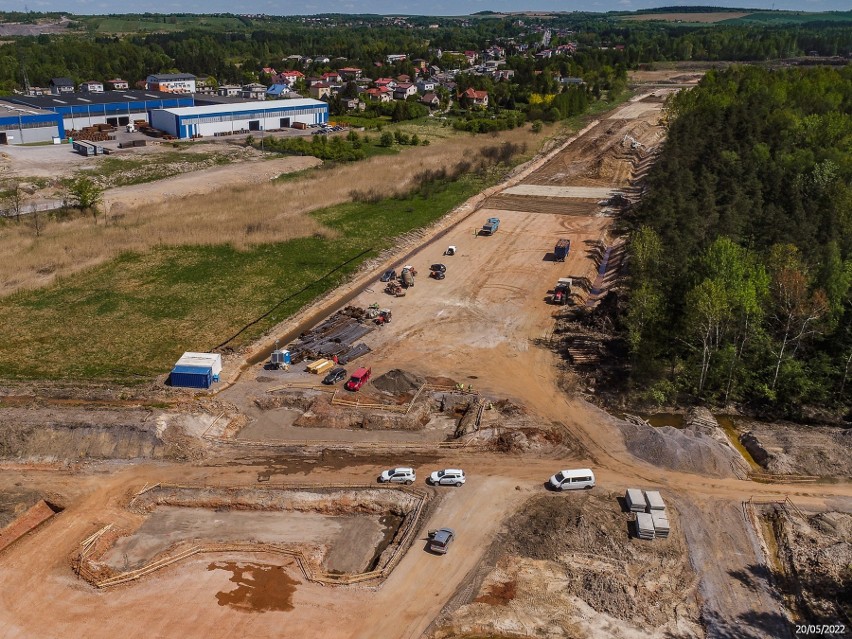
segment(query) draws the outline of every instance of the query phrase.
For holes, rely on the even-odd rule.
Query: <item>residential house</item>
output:
[[[289,85],[285,84],[277,83],[272,85],[266,89],[266,99],[280,99],[289,92]]]
[[[321,54],[316,56],[313,59],[313,63],[318,64],[326,64],[330,63],[331,59],[330,57],[326,55]]]
[[[346,67],[338,70],[343,80],[356,80],[360,79],[362,74],[362,70],[358,68],[350,67]]]
[[[329,84],[321,82],[312,83],[309,89],[310,96],[315,99],[321,99],[325,98],[330,97],[331,93],[331,88]]]
[[[472,88],[469,88],[460,95],[470,106],[477,107],[487,107],[489,102],[488,99],[488,95],[487,91],[478,91]]]
[[[357,98],[353,98],[349,99],[346,99],[342,102],[347,110],[351,110],[364,111],[366,108],[366,104],[364,101]]]
[[[173,93],[196,93],[196,76],[191,74],[179,73],[175,74],[152,74],[147,77],[147,89],[149,90]]]
[[[397,82],[392,78],[382,77],[384,78],[379,78],[375,80],[374,84],[378,87],[386,87],[390,89],[390,90],[394,90],[397,86]]]
[[[146,80],[139,80],[134,83],[134,88],[140,90],[147,90],[148,86]]]
[[[411,83],[401,83],[396,86],[393,92],[394,99],[399,100],[404,100],[409,97],[417,95],[417,89],[415,85]]]
[[[400,74],[402,75],[397,76],[396,81],[399,83],[407,83],[411,82],[411,77],[405,74]]]
[[[31,96],[35,96],[50,95],[50,89],[41,87],[34,86],[30,86],[27,90],[26,95]]]
[[[59,77],[50,79],[50,87],[51,93],[57,95],[74,92],[75,86],[74,82],[70,78],[64,77]]]
[[[416,83],[417,90],[421,93],[427,93],[435,90],[437,84],[434,80],[428,79],[430,80],[421,80]]]
[[[396,62],[401,62],[407,59],[407,54],[391,54],[386,56],[386,60],[389,65]]]
[[[258,83],[248,83],[250,84],[243,85],[240,92],[240,97],[245,99],[258,101],[265,100],[267,87],[265,85]]]
[[[364,93],[366,99],[373,102],[385,103],[392,101],[392,90],[385,86],[367,89]]]
[[[425,105],[433,109],[440,107],[440,100],[439,96],[435,93],[430,92],[424,94],[420,99],[420,103]]]
[[[580,86],[585,84],[582,78],[578,77],[564,76],[560,76],[557,80],[560,84],[568,86]]]
[[[473,51],[465,51],[463,54],[469,64],[471,65],[475,64],[476,60],[477,60],[478,56],[477,52]]]
[[[302,72],[295,70],[291,71],[287,71],[281,72],[273,79],[275,83],[288,84],[286,85],[291,86],[297,81],[306,78]]]
[[[239,97],[242,88],[238,85],[220,85],[216,91],[216,94],[223,97]]]
[[[129,83],[125,80],[119,78],[115,78],[107,81],[107,86],[112,90],[129,90]]]
[[[420,70],[425,70],[427,67],[427,60],[420,58],[418,58],[411,61],[415,69]]]
[[[341,83],[343,80],[338,72],[329,72],[322,75],[322,81],[330,84],[334,84]]]
[[[261,71],[262,71],[262,73],[271,77],[276,75],[279,73],[272,67],[263,67]]]
[[[102,82],[93,80],[82,82],[79,88],[80,92],[91,93],[104,93],[104,85]]]
[[[509,69],[495,69],[492,74],[492,76],[496,81],[505,80],[509,81],[513,78],[515,74],[515,70]]]

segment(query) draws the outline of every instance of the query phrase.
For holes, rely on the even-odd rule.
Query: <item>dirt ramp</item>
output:
[[[0,530],[0,552],[25,535],[45,522],[62,509],[43,500],[39,500],[37,503],[6,527]]]

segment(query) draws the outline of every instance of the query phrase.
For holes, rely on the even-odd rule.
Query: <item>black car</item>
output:
[[[437,280],[441,280],[445,279],[445,273],[441,271],[431,271],[429,276]]]
[[[446,266],[443,264],[434,264],[430,266],[430,271],[435,272],[439,272],[443,273],[446,272]]]
[[[330,371],[326,377],[322,381],[322,383],[328,385],[332,385],[341,381],[347,377],[347,372],[345,368],[341,367],[336,367]]]
[[[396,279],[397,275],[395,270],[391,269],[383,273],[383,274],[380,278],[380,282],[388,282],[392,280]]]

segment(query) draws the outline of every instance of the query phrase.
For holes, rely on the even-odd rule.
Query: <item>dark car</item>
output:
[[[341,381],[347,376],[347,372],[345,368],[341,367],[337,367],[332,369],[322,381],[322,383],[328,385],[332,385]]]
[[[443,264],[434,264],[430,266],[430,271],[435,272],[439,272],[443,273],[446,272],[446,266]]]
[[[380,278],[380,282],[388,282],[397,278],[396,270],[390,269],[385,271]]]
[[[446,554],[450,545],[454,538],[455,534],[453,530],[449,528],[443,528],[436,530],[428,531],[429,543],[428,547],[431,552],[438,554]]]
[[[431,271],[429,276],[437,280],[441,280],[445,279],[445,273],[441,271]]]

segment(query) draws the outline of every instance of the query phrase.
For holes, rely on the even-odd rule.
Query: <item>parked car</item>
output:
[[[378,478],[378,483],[402,483],[410,486],[416,479],[416,474],[413,468],[405,467],[398,467],[400,468],[389,469],[382,472]]]
[[[331,370],[328,374],[322,381],[323,384],[328,385],[332,385],[337,383],[341,381],[346,378],[347,373],[346,369],[342,367],[336,367]]]
[[[396,279],[397,275],[396,271],[394,269],[390,269],[385,271],[380,278],[381,282],[385,283]]]
[[[371,377],[371,369],[362,367],[355,371],[350,379],[345,384],[345,389],[354,392],[359,390]]]
[[[459,487],[465,483],[466,479],[464,471],[461,469],[446,469],[432,472],[427,480],[427,482],[433,485],[452,485]]]
[[[429,540],[430,538],[428,548],[431,552],[439,554],[446,554],[451,543],[454,539],[455,534],[453,530],[449,528],[442,528],[440,529],[428,531]]]
[[[548,482],[548,486],[555,490],[584,489],[592,489],[595,485],[595,477],[592,469],[575,469],[560,471],[551,477]]]
[[[430,277],[437,280],[441,280],[445,279],[446,275],[445,272],[439,271],[430,271]]]
[[[430,267],[430,271],[435,272],[446,272],[446,266],[443,264],[438,263],[436,264],[432,264]]]

